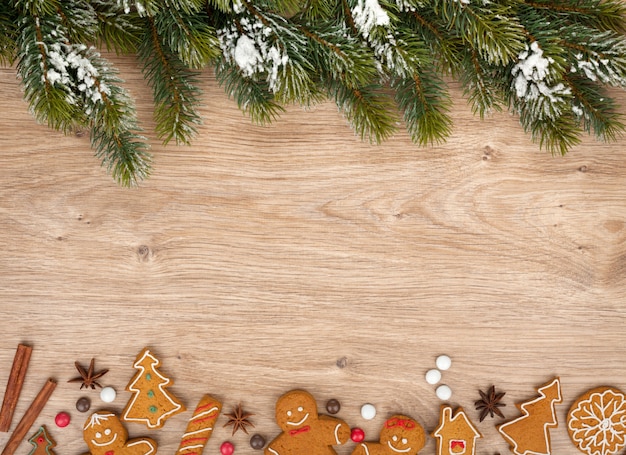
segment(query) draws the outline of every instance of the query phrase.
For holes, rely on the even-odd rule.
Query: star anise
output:
[[[500,402],[506,393],[500,392],[496,393],[495,386],[492,385],[486,393],[479,391],[481,398],[480,400],[475,401],[475,408],[480,411],[480,415],[479,419],[481,423],[488,414],[493,418],[495,414],[501,417],[505,417],[499,408],[507,405]]]
[[[244,433],[248,434],[247,428],[245,427],[250,426],[254,428],[254,424],[251,423],[248,419],[249,417],[255,415],[244,411],[240,403],[236,408],[234,408],[232,413],[228,414],[224,414],[229,418],[228,422],[223,427],[229,426],[233,426],[232,435],[234,435],[240,428]]]
[[[97,378],[98,379],[105,375],[108,371],[108,369],[102,370],[98,372],[94,372],[94,366],[95,360],[96,359],[92,358],[88,370],[86,370],[80,365],[78,361],[75,362],[76,369],[77,369],[81,377],[74,378],[69,380],[70,383],[77,382],[82,382],[80,389],[84,387],[94,389],[98,386],[98,387],[102,388],[102,385],[97,382]]]

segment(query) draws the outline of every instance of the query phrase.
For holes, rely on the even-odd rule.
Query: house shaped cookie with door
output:
[[[453,415],[451,406],[443,405],[440,411],[439,427],[431,434],[438,440],[437,447],[437,455],[475,455],[475,441],[482,436],[471,422],[463,408],[459,407]]]

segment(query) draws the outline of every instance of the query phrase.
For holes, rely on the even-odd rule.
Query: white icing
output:
[[[192,417],[192,421],[197,419],[198,418],[206,415],[209,414],[218,409],[217,407],[214,407],[206,411]]]
[[[406,449],[398,449],[393,446],[390,441],[387,441],[387,444],[392,451],[399,453],[405,453],[410,451],[411,449],[411,447],[407,447]]]
[[[341,442],[338,435],[338,432],[341,426],[341,423],[340,423],[338,424],[337,424],[334,431],[335,437],[337,444],[341,444]]]
[[[103,414],[95,413],[91,415],[91,416],[84,428],[84,430],[86,430],[93,427],[97,425],[101,425],[103,421],[107,421],[109,417],[115,417],[115,415],[111,413]]]
[[[93,438],[91,441],[92,444],[98,447],[103,447],[112,444],[117,438],[117,434],[115,434],[112,439],[106,442],[100,443],[96,442]]]
[[[308,418],[309,417],[309,413],[307,413],[300,421],[296,422],[287,421],[286,423],[289,425],[296,426],[298,426],[305,422]]]
[[[209,431],[212,431],[213,428],[211,427],[203,429],[202,429],[185,433],[182,437],[187,437],[191,435],[197,434]]]
[[[145,453],[144,455],[150,455],[155,452],[156,452],[156,447],[150,442],[146,440],[137,440],[139,441],[129,442],[126,447],[132,447],[141,444],[145,444],[149,446],[150,447],[150,451]]]

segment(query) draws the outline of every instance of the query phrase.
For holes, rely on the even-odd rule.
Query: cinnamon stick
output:
[[[14,359],[8,380],[2,406],[0,410],[0,432],[5,432],[9,431],[15,409],[21,392],[32,351],[32,347],[22,344],[18,344],[17,350]]]
[[[27,410],[10,437],[1,455],[13,455],[15,451],[20,444],[35,421],[43,409],[55,388],[57,384],[56,381],[50,378],[44,385]]]

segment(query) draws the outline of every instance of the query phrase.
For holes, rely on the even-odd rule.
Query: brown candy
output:
[[[76,409],[80,412],[86,412],[90,409],[91,403],[89,398],[85,397],[82,397],[77,400],[76,405]]]
[[[326,404],[326,409],[328,413],[333,414],[337,414],[340,410],[341,406],[338,400],[333,398],[333,399],[328,400]]]
[[[265,439],[262,435],[258,434],[254,434],[251,438],[250,441],[250,445],[253,449],[258,450],[262,450],[264,447],[266,443]]]

